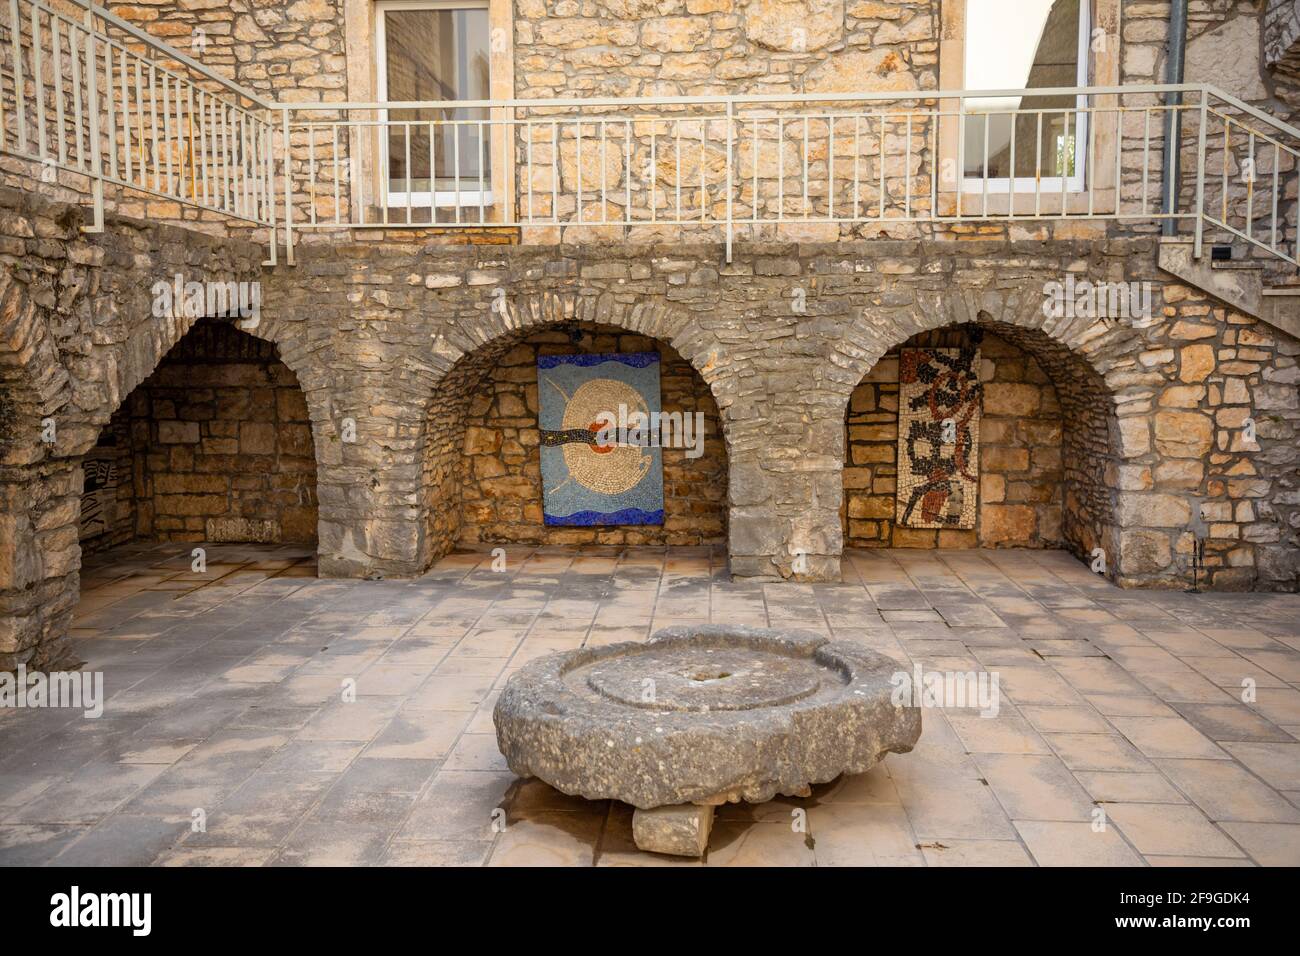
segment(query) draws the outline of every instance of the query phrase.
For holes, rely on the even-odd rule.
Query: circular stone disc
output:
[[[741,711],[789,704],[819,692],[825,682],[838,689],[845,683],[840,674],[808,658],[755,649],[696,647],[665,648],[646,644],[644,650],[580,666],[565,674],[566,683],[584,682],[589,688],[613,701],[648,710],[693,711]]]
[[[493,712],[499,747],[515,774],[537,777],[564,792],[594,799],[617,799],[642,809],[693,802],[767,801],[777,794],[804,794],[808,786],[869,769],[887,753],[912,750],[922,728],[919,708],[893,700],[894,677],[901,669],[894,661],[853,642],[834,642],[809,632],[709,625],[665,629],[644,643],[624,643],[548,655],[525,664],[508,681]]]

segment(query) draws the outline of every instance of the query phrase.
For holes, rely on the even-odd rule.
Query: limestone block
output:
[[[713,806],[681,805],[635,810],[633,816],[633,835],[636,846],[641,850],[679,856],[702,857],[706,851],[714,815]]]
[[[847,51],[820,63],[809,71],[805,79],[805,92],[909,91],[917,89],[917,80],[906,64],[896,52],[885,48],[866,51]]]
[[[1213,421],[1208,416],[1195,412],[1173,411],[1164,410],[1155,415],[1154,428],[1157,448],[1162,454],[1176,458],[1200,458],[1210,451],[1214,429]]]
[[[751,41],[766,49],[787,52],[809,52],[819,50],[839,40],[843,33],[844,19],[844,0],[750,0],[744,7],[745,33]]]
[[[1194,383],[1204,381],[1215,368],[1215,351],[1213,346],[1206,344],[1196,344],[1182,347],[1180,351],[1180,362],[1179,377],[1183,382]]]

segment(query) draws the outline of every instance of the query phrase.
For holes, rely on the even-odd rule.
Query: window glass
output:
[[[965,88],[972,90],[1024,89],[1085,86],[1087,82],[1086,61],[1080,59],[1081,7],[1087,0],[966,0]],[[966,110],[974,114],[965,119],[963,164],[966,176],[984,176],[987,137],[987,175],[993,179],[1011,176],[1012,140],[1015,145],[1015,176],[1033,178],[1037,169],[1046,177],[1073,176],[1079,172],[1079,115],[1073,112],[1079,97],[1067,95],[967,99]],[[1019,109],[1046,111],[1015,114],[1007,111]]]
[[[489,98],[489,33],[487,8],[445,9],[392,9],[384,11],[386,101],[428,101],[481,100]],[[409,123],[410,191],[429,192],[431,179],[430,120],[440,121],[434,129],[432,165],[438,191],[455,189],[457,169],[462,191],[477,191],[480,179],[490,186],[488,128],[471,121],[488,118],[487,109],[454,108],[446,109],[390,109],[389,121]],[[391,192],[407,191],[408,128],[404,125],[391,127],[388,134],[388,162]]]

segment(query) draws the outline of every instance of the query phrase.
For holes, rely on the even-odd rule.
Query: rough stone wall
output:
[[[344,56],[343,6],[340,0],[294,0],[288,3],[274,3],[263,0],[133,0],[125,4],[106,3],[107,9],[209,67],[274,100],[290,102],[346,100],[346,64]]]
[[[576,343],[566,329],[533,333],[499,357],[471,393],[465,421],[463,458],[460,463],[461,509],[460,543],[613,544],[656,544],[689,545],[725,543],[726,455],[715,402],[697,372],[670,348],[652,339],[622,333],[617,329],[572,329],[581,335]],[[661,354],[661,408],[665,413],[704,414],[703,455],[692,460],[683,448],[662,448],[665,517],[663,526],[590,527],[548,527],[543,524],[538,417],[537,356],[547,354],[640,352],[657,351]]]
[[[1300,7],[1295,0],[1268,0],[1264,20],[1264,63],[1270,69],[1283,69],[1293,73],[1300,65],[1300,49],[1296,49],[1300,41]]]
[[[259,275],[262,252],[251,244],[213,238],[171,227],[111,217],[101,235],[83,234],[80,208],[50,202],[30,192],[0,189],[0,428],[0,667],[26,661],[44,665],[65,651],[58,640],[66,631],[78,593],[80,499],[83,491],[82,460],[127,394],[153,371],[161,357],[195,320],[187,316],[156,314],[151,287],[180,273],[193,280],[245,281]],[[278,324],[268,320],[261,333],[276,337]],[[303,344],[289,360],[301,360]]]
[[[782,0],[597,0],[580,4],[571,0],[524,0],[516,4],[515,39],[517,83],[526,96],[667,96],[735,92],[758,93],[825,92],[870,89],[933,89],[937,87],[939,20],[937,3],[816,0],[789,3]]]
[[[1158,272],[1152,241],[1013,243],[997,241],[737,245],[729,265],[719,245],[621,245],[503,248],[361,243],[305,249],[298,266],[261,270],[259,249],[117,218],[101,236],[79,233],[79,211],[13,192],[0,194],[0,622],[0,651],[11,662],[55,652],[75,598],[81,459],[131,389],[147,378],[195,319],[155,313],[149,287],[177,272],[225,281],[261,277],[264,303],[256,336],[272,342],[301,385],[312,423],[317,467],[321,574],[362,576],[417,575],[457,533],[449,519],[461,503],[435,491],[453,485],[465,451],[464,418],[442,412],[473,394],[471,386],[522,338],[550,326],[580,323],[614,327],[667,345],[697,372],[716,403],[727,454],[727,541],[734,575],[790,576],[798,553],[805,578],[835,580],[842,546],[844,423],[853,391],[885,354],[919,333],[977,321],[1036,358],[1062,408],[1062,539],[1080,557],[1103,548],[1109,576],[1126,585],[1183,586],[1195,536],[1207,539],[1212,587],[1296,589],[1300,549],[1300,343]],[[1150,282],[1155,324],[1046,314],[1045,282],[1069,276]],[[1258,448],[1245,441],[1246,418],[1255,420]],[[56,425],[55,442],[40,441],[45,419]]]
[[[517,247],[509,251],[363,244],[307,253],[297,273],[278,272],[270,279],[268,308],[312,315],[314,324],[347,331],[358,351],[357,369],[338,368],[340,415],[356,415],[358,440],[340,447],[342,472],[368,477],[347,489],[348,505],[328,514],[322,493],[322,565],[335,573],[414,573],[454,536],[459,498],[431,499],[426,489],[450,486],[463,451],[463,419],[454,408],[470,390],[465,370],[491,368],[522,333],[551,323],[599,322],[665,341],[698,371],[718,405],[728,449],[728,536],[733,574],[789,574],[794,553],[807,554],[814,578],[838,573],[845,417],[851,393],[882,355],[920,332],[962,322],[998,323],[996,335],[1030,352],[1055,388],[1062,411],[1062,539],[1081,557],[1103,548],[1111,575],[1127,584],[1181,584],[1188,560],[1202,502],[1229,508],[1235,521],[1217,523],[1210,541],[1213,579],[1222,586],[1296,587],[1297,449],[1296,343],[1192,290],[1161,278],[1150,241],[1046,243],[877,242],[739,247],[727,265],[718,246]],[[1146,329],[1121,321],[1045,316],[1044,282],[1069,275],[1150,282],[1157,323]],[[1255,410],[1260,449],[1240,448],[1240,423]],[[405,449],[423,447],[422,464],[412,469]],[[1266,499],[1248,509],[1238,506],[1252,496]]]
[[[135,537],[157,540],[201,541],[314,542],[316,537],[315,458],[305,398],[294,373],[276,358],[274,346],[219,322],[201,321],[182,338],[148,379],[134,390],[107,428],[126,435],[125,474],[131,493],[124,503],[132,514]]]
[[[846,456],[844,470],[845,547],[1062,547],[1062,415],[1055,388],[1032,355],[993,334],[980,335],[980,377],[985,389],[979,432],[979,493],[974,530],[905,528],[895,523],[899,403],[897,348],[885,354],[851,395],[846,423]],[[962,347],[980,330],[955,329],[913,336],[903,347]]]

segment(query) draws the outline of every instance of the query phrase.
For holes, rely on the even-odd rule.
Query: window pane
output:
[[[967,0],[965,83],[967,89],[1029,89],[1086,85],[1086,65],[1079,62],[1080,0]],[[1015,144],[1015,176],[1033,178],[1037,169],[1046,177],[1075,174],[1076,96],[1008,97],[967,100],[967,111],[985,114],[966,117],[964,165],[966,176],[984,176],[987,135],[987,175],[998,179],[1010,176],[1013,133]],[[998,112],[1017,109],[1071,112],[1042,112],[1040,136],[1039,114]]]
[[[387,101],[439,101],[489,99],[489,35],[487,9],[481,8],[429,10],[388,10],[385,15]],[[430,120],[438,121],[433,138],[437,190],[454,190],[458,162],[461,190],[476,190],[481,176],[487,186],[491,177],[487,127],[482,127],[483,143],[478,124],[448,121],[487,119],[487,109],[451,108],[389,110],[390,121],[411,121],[411,127],[396,126],[389,129],[389,160],[390,190],[404,192],[408,186],[406,158],[409,144],[411,191],[425,192],[430,189]]]

